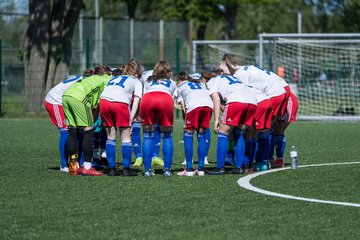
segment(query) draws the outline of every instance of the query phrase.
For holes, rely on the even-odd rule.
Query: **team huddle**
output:
[[[295,122],[298,105],[296,97],[291,91],[286,81],[271,71],[260,68],[254,65],[242,66],[232,56],[225,54],[221,60],[218,69],[208,72],[189,74],[183,71],[174,77],[170,65],[165,61],[159,61],[151,71],[142,71],[142,66],[133,58],[121,68],[112,69],[101,65],[92,70],[85,71],[83,75],[71,77],[58,84],[50,90],[45,99],[45,107],[52,123],[60,129],[59,147],[61,164],[59,169],[72,175],[99,176],[104,174],[98,166],[109,168],[108,175],[115,176],[119,174],[116,163],[116,136],[119,131],[121,139],[122,176],[138,175],[131,168],[131,158],[133,150],[136,158],[133,167],[143,166],[145,177],[155,176],[153,166],[163,166],[163,174],[166,178],[172,175],[171,169],[174,152],[173,136],[174,114],[174,105],[180,105],[184,114],[184,133],[183,137],[185,157],[184,170],[176,174],[180,176],[203,176],[207,174],[222,175],[227,173],[236,174],[250,173],[254,170],[265,171],[272,167],[283,167],[286,142],[285,130],[291,122]],[[210,141],[210,122],[213,115],[213,130],[217,133],[216,168],[205,171]],[[196,132],[198,143],[197,154],[198,162],[196,169],[193,165],[193,137]],[[160,138],[162,142],[162,154],[163,160],[159,158]],[[234,166],[229,171],[224,165]],[[140,127],[143,133],[141,140]],[[98,153],[99,144],[101,149]]]

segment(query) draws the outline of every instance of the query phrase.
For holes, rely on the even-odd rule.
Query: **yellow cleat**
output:
[[[137,159],[136,157],[135,163],[134,161],[133,167],[140,167],[144,164],[143,163],[142,157],[138,157]]]
[[[158,166],[162,167],[164,166],[164,162],[161,158],[157,157],[152,157],[152,166]]]

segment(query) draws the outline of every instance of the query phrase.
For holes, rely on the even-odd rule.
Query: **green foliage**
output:
[[[295,0],[290,2],[287,0],[223,0],[219,1],[213,0],[160,0],[156,1],[146,0],[129,1],[127,0],[104,0],[100,6],[101,8],[100,15],[106,17],[127,18],[131,15],[129,11],[135,11],[135,18],[141,20],[193,20],[196,34],[195,38],[216,39],[224,38],[239,39],[256,39],[259,33],[263,32],[272,33],[295,33],[298,31],[297,26],[297,14],[300,10],[302,14],[302,33],[333,32],[359,32],[360,2],[356,0]],[[84,0],[88,8],[87,15],[94,16],[93,4],[93,0]]]

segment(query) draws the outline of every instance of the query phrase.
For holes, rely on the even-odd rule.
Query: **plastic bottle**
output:
[[[290,153],[291,161],[291,169],[297,169],[298,167],[298,156],[297,151],[294,145],[293,147],[292,145]]]

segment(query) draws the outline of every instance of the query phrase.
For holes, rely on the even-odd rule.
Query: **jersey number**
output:
[[[229,85],[235,84],[238,83],[242,84],[242,82],[238,79],[234,77],[230,76],[222,75],[221,78],[225,78],[229,81]]]
[[[195,90],[196,89],[201,89],[201,87],[199,83],[197,83],[189,82],[188,85],[190,88],[191,89]]]
[[[169,80],[162,80],[159,84],[159,82],[154,80],[154,82],[153,80],[151,86],[156,85],[160,85],[158,84],[164,85],[164,86],[169,88],[171,85],[171,81]]]
[[[115,83],[115,80],[120,78],[117,76],[115,77],[114,77],[108,82],[107,86],[113,86],[111,85],[119,86],[123,88],[125,88],[125,85],[124,84],[127,79],[128,79],[128,76],[123,76],[120,80],[119,82]]]

